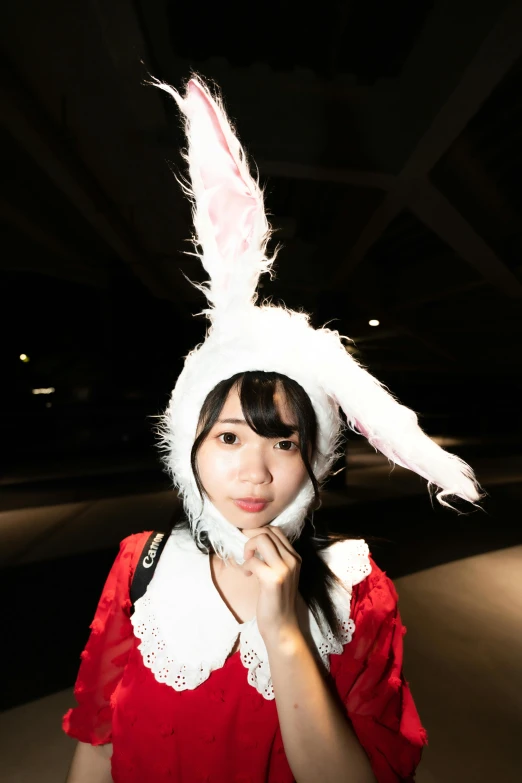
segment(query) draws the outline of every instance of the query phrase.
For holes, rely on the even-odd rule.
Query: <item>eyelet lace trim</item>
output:
[[[267,650],[256,623],[252,623],[249,628],[242,631],[240,639],[240,655],[242,663],[248,671],[247,680],[249,684],[253,687],[267,700],[273,700],[275,695],[271,679],[271,674],[268,661],[268,655]]]
[[[199,593],[182,586],[184,579],[196,578],[194,566],[202,561],[186,562],[188,551],[181,551],[181,558],[174,555],[175,547],[166,545],[155,575],[145,595],[136,601],[134,613],[131,618],[135,634],[140,640],[139,648],[145,666],[150,669],[158,682],[166,684],[178,691],[196,688],[208,678],[212,671],[222,667],[240,635],[239,653],[242,663],[248,671],[247,680],[265,699],[272,700],[275,696],[271,678],[267,650],[255,619],[245,623],[237,623],[223,603],[209,608],[208,617],[213,616],[209,623],[201,624],[201,606],[210,606],[201,593],[201,584],[205,593],[205,582],[198,581]],[[330,548],[320,553],[342,584],[335,589],[332,596],[341,631],[340,639],[336,639],[325,623],[323,630],[309,611],[310,634],[325,667],[329,671],[329,655],[342,653],[344,645],[351,641],[356,625],[350,617],[352,587],[371,573],[368,544],[362,540],[348,540],[333,544]],[[179,610],[179,595],[186,595],[183,607]],[[214,592],[206,598],[216,597]]]
[[[168,653],[167,643],[161,634],[159,624],[153,610],[154,603],[151,597],[145,594],[140,600],[139,615],[137,622],[133,621],[134,633],[141,641],[139,648],[145,666],[151,670],[156,680],[161,683],[165,683],[178,691],[195,688],[206,680],[210,675],[212,667],[201,663],[193,665],[176,661],[176,655]],[[138,612],[138,600],[136,604],[134,618]]]
[[[340,630],[340,639],[336,638],[325,622],[324,631],[318,625],[314,617],[310,614],[312,635],[318,651],[327,669],[329,670],[329,655],[334,654],[342,654],[344,645],[351,642],[355,628],[355,623],[350,616],[352,592],[353,586],[364,580],[371,572],[372,568],[369,560],[369,548],[365,541],[352,539],[338,542],[321,553],[328,566],[339,579],[342,584],[334,589],[330,594],[334,604],[334,609]]]

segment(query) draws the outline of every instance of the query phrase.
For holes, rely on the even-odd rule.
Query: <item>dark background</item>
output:
[[[32,620],[24,634],[42,650],[39,673],[23,672],[31,653],[13,650],[14,670],[6,703],[13,704],[71,684],[99,590],[115,552],[113,539],[94,541],[88,551],[51,551],[45,557],[27,558],[34,543],[56,534],[56,526],[20,543],[20,531],[33,509],[169,489],[154,446],[154,417],[164,409],[187,352],[204,337],[203,298],[185,279],[204,280],[198,261],[185,253],[191,233],[190,209],[173,175],[184,170],[179,150],[184,141],[177,107],[160,91],[143,84],[149,73],[180,88],[193,69],[218,83],[241,140],[257,164],[280,251],[274,282],[263,278],[261,295],[311,313],[315,327],[327,322],[354,340],[353,355],[417,413],[425,431],[471,462],[486,460],[496,487],[472,521],[430,506],[428,496],[386,499],[358,489],[344,470],[329,486],[354,502],[348,522],[355,532],[387,539],[375,550],[393,577],[449,558],[519,541],[519,480],[502,478],[502,470],[520,457],[522,365],[522,10],[520,2],[423,0],[324,2],[317,6],[282,1],[253,5],[176,3],[166,0],[89,0],[84,2],[13,0],[2,3],[0,31],[1,97],[0,153],[1,157],[0,349],[1,383],[0,519],[4,592],[9,591],[13,628],[31,607]],[[345,529],[346,518],[324,508],[324,520]],[[69,634],[41,643],[51,629],[66,626]],[[146,518],[128,528],[150,529]]]

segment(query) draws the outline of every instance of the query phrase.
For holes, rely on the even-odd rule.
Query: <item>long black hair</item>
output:
[[[329,533],[323,526],[321,531],[313,519],[313,511],[320,505],[319,484],[311,466],[311,460],[317,449],[318,424],[314,409],[307,393],[295,380],[277,372],[250,371],[237,374],[217,384],[206,397],[200,412],[196,438],[191,450],[191,465],[202,500],[205,491],[200,478],[197,463],[198,450],[217,420],[231,390],[237,388],[244,417],[251,428],[259,435],[266,438],[289,437],[294,431],[298,433],[301,457],[314,489],[314,499],[309,510],[301,535],[292,545],[302,559],[300,571],[299,591],[320,626],[322,625],[322,614],[333,634],[339,638],[340,629],[329,592],[339,581],[319,554],[333,543],[353,536]],[[291,428],[282,420],[274,398],[282,388],[287,404],[294,418],[296,429]],[[200,550],[209,555],[214,552],[207,535],[203,532]],[[188,521],[183,517],[174,524],[174,528],[191,529]]]

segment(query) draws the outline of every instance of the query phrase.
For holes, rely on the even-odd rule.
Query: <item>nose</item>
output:
[[[239,473],[238,477],[241,482],[255,484],[255,485],[269,483],[273,480],[262,449],[245,449],[241,456],[239,468]]]

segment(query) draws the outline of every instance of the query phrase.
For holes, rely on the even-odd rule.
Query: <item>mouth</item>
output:
[[[241,509],[248,512],[253,513],[259,512],[264,510],[270,501],[263,500],[254,498],[242,498],[240,499],[234,499],[234,503]]]

